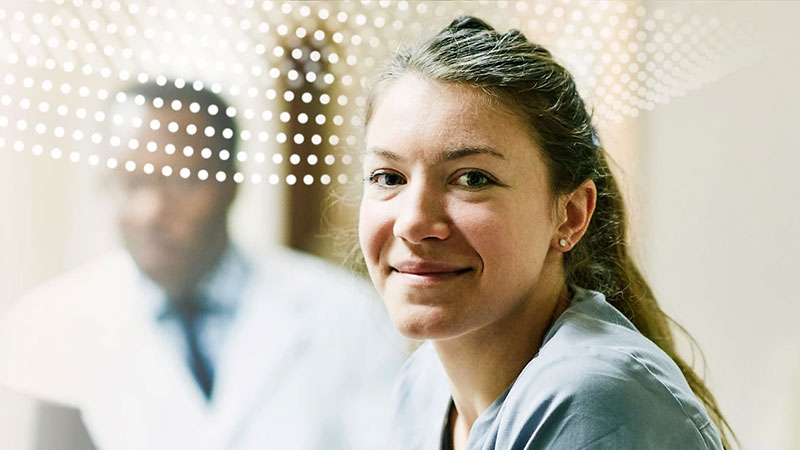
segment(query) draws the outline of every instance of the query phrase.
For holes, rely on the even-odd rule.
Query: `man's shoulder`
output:
[[[135,278],[136,274],[135,267],[129,257],[123,251],[115,251],[98,257],[65,272],[33,288],[16,301],[9,314],[28,309],[46,308],[52,312],[60,309],[71,310],[79,305],[89,305],[94,298],[112,289],[117,290],[125,289]]]
[[[260,255],[247,255],[253,265],[253,280],[256,285],[268,286],[271,291],[285,290],[295,294],[313,298],[323,298],[333,301],[340,299],[347,301],[355,299],[368,299],[377,301],[377,295],[371,284],[365,279],[337,264],[313,255],[286,248],[274,248]]]
[[[81,379],[91,372],[92,364],[101,362],[108,354],[100,350],[109,345],[108,337],[115,335],[106,331],[115,329],[120,321],[113,319],[127,317],[127,312],[118,300],[126,288],[124,280],[135,280],[136,271],[120,252],[98,258],[56,277],[32,290],[18,300],[0,319],[0,383],[24,391],[72,404],[79,400],[75,386],[82,386]]]

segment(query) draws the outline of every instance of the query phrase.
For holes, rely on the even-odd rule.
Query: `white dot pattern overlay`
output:
[[[603,124],[639,115],[750,63],[758,53],[755,30],[688,2],[648,3],[580,0],[452,2],[422,1],[285,2],[244,0],[199,0],[195,2],[106,1],[92,0],[38,0],[0,3],[0,150],[48,157],[109,170],[125,170],[154,176],[273,185],[343,184],[357,179],[357,157],[363,133],[364,88],[393,51],[441,27],[458,14],[475,14],[502,31],[515,27],[547,48],[572,71],[602,133]],[[153,99],[148,106],[196,114],[224,114],[236,120],[238,136],[230,129],[111,114],[112,105],[130,102],[142,107],[148,101],[140,96],[129,98],[122,91],[134,84],[153,83],[197,90],[210,89],[232,105],[222,112],[213,106],[202,112],[199,103]],[[162,146],[114,135],[113,126],[123,124],[156,132],[239,139],[237,154],[176,144]],[[203,158],[235,159],[236,169],[231,175],[211,169],[192,171],[179,165],[156,167],[126,161],[124,151],[180,153],[188,157],[198,152]]]

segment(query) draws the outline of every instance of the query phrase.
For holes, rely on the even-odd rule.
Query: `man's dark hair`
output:
[[[217,151],[224,149],[230,153],[230,157],[225,161],[219,161],[228,166],[227,169],[234,169],[238,144],[238,129],[235,119],[226,113],[230,105],[219,95],[203,85],[197,84],[200,89],[195,89],[196,82],[187,81],[179,88],[174,80],[169,80],[163,85],[153,81],[134,85],[122,91],[130,99],[134,98],[139,95],[143,96],[147,104],[152,105],[154,100],[158,98],[162,99],[164,103],[163,108],[169,108],[174,100],[178,100],[182,104],[181,108],[188,111],[191,103],[197,103],[200,107],[195,114],[203,118],[215,131],[214,135],[207,139],[215,141]],[[231,131],[230,137],[225,138],[224,133],[227,128]],[[212,114],[209,110],[212,105],[216,107],[216,112]],[[203,129],[197,132],[202,133]]]

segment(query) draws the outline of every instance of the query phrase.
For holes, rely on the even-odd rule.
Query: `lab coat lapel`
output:
[[[135,289],[119,289],[120,309],[114,312],[117,317],[108,324],[117,329],[108,331],[108,336],[116,336],[113,353],[105,369],[104,382],[105,386],[96,390],[99,395],[93,400],[105,405],[91,409],[98,412],[97,416],[86,419],[104,423],[92,428],[105,434],[98,437],[98,444],[109,443],[108,448],[148,448],[157,449],[180,448],[203,448],[204,434],[208,432],[209,418],[208,409],[200,391],[195,384],[178,351],[141,307],[141,299],[131,293],[139,292]]]
[[[213,419],[221,448],[228,448],[229,442],[239,434],[237,430],[246,425],[248,419],[258,415],[258,409],[269,403],[272,395],[279,390],[291,371],[287,368],[309,342],[308,328],[302,325],[304,302],[296,293],[297,287],[288,279],[275,272],[268,274],[264,271],[255,270],[236,323],[217,368],[215,384]]]

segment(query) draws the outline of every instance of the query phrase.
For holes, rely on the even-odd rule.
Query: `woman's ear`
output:
[[[559,201],[559,208],[557,216],[559,221],[552,245],[557,249],[564,252],[571,250],[584,235],[588,227],[596,205],[597,191],[595,184],[591,179],[587,179],[577,188]]]

